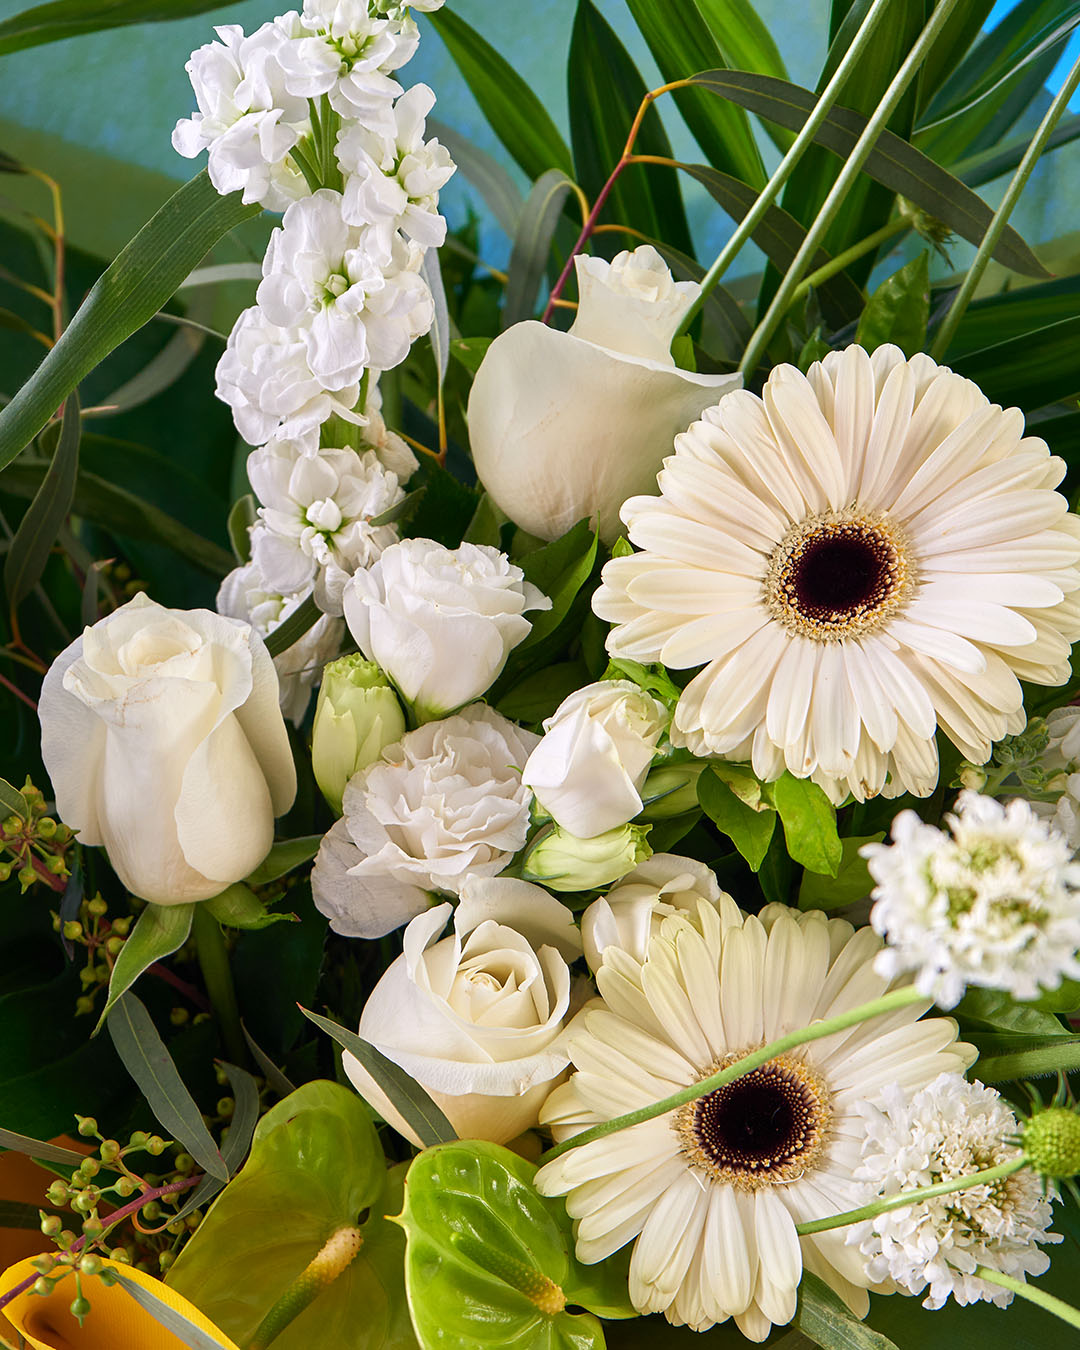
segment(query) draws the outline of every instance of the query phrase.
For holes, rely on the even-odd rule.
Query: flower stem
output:
[[[203,903],[195,904],[192,930],[199,962],[213,1013],[216,1018],[224,1047],[233,1063],[241,1065],[247,1061],[247,1051],[241,1025],[238,1005],[221,926]]]
[[[912,225],[902,216],[897,216],[887,224],[839,254],[807,277],[799,284],[792,296],[792,305],[797,304],[811,289],[819,286],[844,270],[853,262],[866,254],[874,251],[894,237],[910,229]]]
[[[749,1053],[735,1063],[657,1102],[592,1126],[571,1138],[555,1145],[541,1156],[539,1164],[546,1164],[570,1150],[618,1131],[655,1118],[723,1087],[781,1055],[804,1044],[819,1040],[878,1016],[926,1000],[913,986],[905,986],[833,1017],[816,1022],[769,1043]]]
[[[1080,1311],[1063,1300],[1043,1290],[996,1270],[980,1265],[974,1273],[976,1277],[1009,1290],[1046,1311],[1051,1313],[1075,1328],[1080,1328]]]
[[[892,114],[959,0],[939,0],[931,17],[875,109],[831,189],[782,281],[765,315],[752,336],[739,370],[745,378],[755,371],[777,327],[789,309],[795,290]]]
[[[821,1219],[796,1225],[798,1236],[807,1236],[871,1219],[880,1214],[982,1184],[991,1184],[1020,1170],[1028,1164],[1026,1156],[1022,1154],[997,1166],[946,1181],[884,1197],[859,1208]]]
[[[1052,102],[1030,143],[984,235],[974,259],[936,335],[929,354],[937,361],[942,360],[991,258],[1010,216],[1072,95],[1080,84],[1080,61],[1078,59]]]

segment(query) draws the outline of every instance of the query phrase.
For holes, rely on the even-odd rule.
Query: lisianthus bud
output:
[[[385,747],[401,739],[406,729],[404,714],[397,696],[378,664],[353,653],[325,666],[313,725],[312,758],[314,774],[324,797],[337,815],[341,814],[345,786],[353,775],[378,760]]]
[[[697,787],[698,780],[706,765],[702,760],[690,763],[662,765],[649,773],[641,789],[643,813],[647,819],[654,820],[668,819],[692,811],[698,806]]]
[[[550,890],[568,892],[596,889],[617,881],[652,855],[646,836],[650,827],[627,824],[587,839],[577,837],[556,826],[539,837],[525,857],[523,875],[526,879],[541,883]]]

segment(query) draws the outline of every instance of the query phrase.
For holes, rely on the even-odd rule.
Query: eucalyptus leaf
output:
[[[446,147],[462,175],[476,188],[503,230],[513,239],[524,205],[524,199],[514,180],[500,163],[457,131],[430,117],[426,121],[427,130]]]
[[[313,597],[309,595],[288,617],[268,634],[265,640],[266,647],[272,658],[280,655],[294,645],[321,618],[321,612]]]
[[[255,1062],[266,1078],[269,1085],[281,1096],[286,1096],[296,1090],[294,1085],[276,1065],[254,1039],[242,1021],[241,1026],[246,1042]]]
[[[5,816],[13,814],[24,820],[30,820],[31,813],[25,797],[22,792],[4,779],[0,778],[0,809]]]
[[[502,327],[506,329],[515,323],[532,317],[550,254],[552,242],[567,196],[574,187],[572,180],[559,169],[552,169],[537,179],[525,203],[514,238],[502,316]]]
[[[799,893],[799,908],[804,910],[815,909],[829,910],[853,903],[869,896],[874,884],[865,859],[861,857],[860,850],[865,844],[881,842],[884,837],[883,831],[873,835],[844,837],[841,841],[842,849],[841,861],[835,877],[806,870],[802,877]]]
[[[15,609],[36,586],[41,577],[58,534],[72,507],[78,471],[81,421],[78,397],[73,391],[66,400],[59,434],[51,460],[38,490],[26,511],[10,544],[4,564],[4,585],[10,606]]]
[[[842,858],[842,845],[837,831],[835,810],[823,789],[808,779],[796,778],[786,771],[780,778],[767,786],[767,796],[780,815],[789,857],[811,871],[836,877]]]
[[[0,55],[34,46],[104,29],[139,23],[173,20],[195,15],[221,7],[221,0],[54,0],[25,10],[0,23]]]
[[[883,281],[870,298],[859,321],[855,342],[870,352],[885,344],[896,344],[908,359],[924,350],[930,309],[929,255],[925,250]]]
[[[757,810],[739,798],[717,773],[714,766],[709,766],[699,777],[697,787],[699,804],[721,832],[730,839],[753,871],[759,870],[766,855],[775,830],[776,812],[771,809]]]
[[[430,248],[424,253],[420,272],[428,286],[434,305],[434,318],[429,336],[435,361],[438,384],[440,391],[445,380],[449,361],[450,325],[446,294],[439,262],[438,249]]]
[[[0,1127],[0,1149],[21,1153],[40,1161],[57,1163],[67,1166],[80,1166],[85,1155],[51,1143],[38,1140]]]
[[[276,912],[268,909],[244,883],[235,883],[213,899],[203,902],[207,910],[221,925],[241,930],[258,931],[278,922],[297,922],[297,915],[287,912]]]
[[[162,1328],[191,1350],[222,1350],[220,1340],[200,1328],[180,1311],[159,1298],[152,1290],[136,1282],[114,1267],[107,1268],[107,1284],[118,1286],[157,1321]]]
[[[247,1156],[261,1109],[258,1087],[253,1076],[244,1069],[223,1061],[221,1065],[229,1081],[234,1101],[233,1113],[230,1118],[228,1134],[222,1146],[221,1152],[231,1175],[238,1171]]]
[[[258,887],[279,879],[316,856],[323,837],[320,833],[287,840],[278,841],[273,844],[266,858],[246,879],[247,886]]]
[[[856,1318],[843,1301],[824,1281],[810,1271],[804,1270],[799,1285],[798,1306],[794,1324],[822,1350],[899,1350],[894,1342]]]
[[[106,1002],[96,1027],[95,1034],[99,1031],[117,1002],[149,966],[176,952],[190,937],[195,904],[164,905],[148,904],[137,919],[112,968]]]

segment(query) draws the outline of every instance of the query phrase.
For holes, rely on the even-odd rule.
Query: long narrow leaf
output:
[[[23,450],[82,379],[125,339],[153,318],[210,248],[239,223],[259,213],[258,205],[243,206],[239,193],[221,197],[204,171],[180,188],[122,251],[96,283],[64,333],[28,381],[0,413],[0,469]]]
[[[322,615],[312,595],[308,596],[284,621],[269,633],[266,639],[266,646],[271,656],[277,656],[291,647],[316,623]]]
[[[1024,135],[1013,139],[1002,146],[980,152],[953,164],[951,171],[969,186],[974,188],[991,181],[1015,170],[1021,161],[1030,143],[1030,135]],[[1072,142],[1080,136],[1080,113],[1063,119],[1048,138],[1044,155],[1058,147]]]
[[[58,1163],[67,1166],[79,1166],[83,1160],[84,1155],[48,1142],[40,1141],[12,1131],[0,1128],[0,1148],[20,1153],[41,1161]]]
[[[81,433],[81,421],[78,397],[73,391],[66,401],[59,435],[51,461],[38,490],[22,519],[8,550],[4,568],[4,584],[10,605],[15,608],[34,589],[41,577],[58,534],[71,509],[75,493]]]
[[[171,1306],[151,1291],[110,1266],[108,1282],[119,1286],[139,1305],[147,1311],[162,1328],[191,1350],[222,1350],[222,1342],[199,1327],[181,1312]]]
[[[229,1173],[225,1162],[203,1121],[201,1112],[182,1081],[170,1055],[143,1004],[134,994],[127,992],[115,1005],[108,1017],[107,1026],[115,1048],[126,1069],[140,1089],[155,1117],[169,1136],[180,1142],[208,1174],[227,1182]]]
[[[221,1152],[231,1176],[239,1170],[247,1156],[260,1111],[259,1091],[254,1078],[246,1070],[222,1061],[222,1067],[229,1081],[233,1096],[234,1108],[229,1124],[228,1134],[222,1146]]]
[[[428,249],[424,255],[421,271],[430,289],[434,304],[434,321],[429,335],[435,360],[438,382],[440,391],[445,380],[449,362],[450,324],[446,293],[442,278],[437,249]]]
[[[194,911],[194,904],[166,905],[147,904],[137,920],[113,966],[109,982],[108,997],[95,1031],[99,1031],[113,1007],[150,965],[176,952],[189,939]]]
[[[90,32],[138,23],[173,20],[195,15],[221,7],[221,0],[54,0],[22,11],[0,23],[0,55]]]
[[[975,381],[991,400],[1006,406],[1020,406],[1026,413],[1080,393],[1080,367],[1075,356],[1080,339],[1080,316],[1075,316],[1023,335],[965,355],[950,363],[956,371]]]
[[[843,1301],[822,1279],[808,1271],[804,1271],[799,1286],[798,1309],[794,1324],[817,1345],[832,1350],[899,1350],[895,1343],[854,1316]]]
[[[574,184],[561,170],[554,169],[541,176],[535,183],[525,204],[514,238],[502,317],[502,328],[532,317],[550,253],[553,238],[567,196]]]
[[[510,237],[514,236],[524,203],[524,199],[512,177],[500,163],[455,130],[432,118],[427,118],[427,130],[436,136],[447,149],[461,172],[478,191],[502,228]]]

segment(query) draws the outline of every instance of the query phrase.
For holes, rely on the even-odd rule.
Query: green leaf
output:
[[[993,1056],[981,1057],[977,1063],[977,1077],[988,1084],[1060,1073],[1070,1073],[1080,1069],[1080,1036],[1074,1038],[1070,1037],[1057,1044]]]
[[[711,355],[720,357],[736,365],[751,336],[751,325],[728,288],[718,284],[713,287],[705,298],[702,313],[702,330],[701,345]],[[676,280],[702,282],[706,271],[695,260],[660,241],[651,241],[667,262]]]
[[[444,9],[426,15],[445,44],[490,125],[510,154],[532,182],[550,168],[560,168],[569,176],[573,171],[573,162],[569,151],[542,102],[504,58],[456,13]]]
[[[269,910],[244,883],[234,883],[216,897],[204,902],[208,911],[221,925],[241,930],[258,931],[278,922],[297,922],[297,915],[287,912],[277,912]]]
[[[512,654],[512,658],[529,651],[555,630],[565,617],[573,601],[591,574],[596,557],[597,539],[588,522],[583,520],[559,538],[517,559],[526,579],[552,600],[551,610],[529,611],[533,629]]]
[[[267,856],[259,866],[245,879],[248,886],[257,887],[279,879],[315,856],[322,841],[323,835],[313,834],[294,839],[275,842]]]
[[[0,413],[0,469],[21,452],[83,378],[126,338],[150,321],[213,245],[239,223],[258,214],[261,208],[242,204],[239,193],[220,197],[204,171],[180,188],[124,249],[96,283],[56,345],[47,354],[31,378]]]
[[[321,618],[321,612],[313,597],[309,595],[287,618],[267,635],[265,642],[267,649],[272,657],[280,655],[296,643]]]
[[[955,1010],[955,1015],[966,1023],[974,1021],[998,1030],[1032,1037],[1037,1036],[1045,1038],[1066,1037],[1070,1034],[1053,1015],[1029,1003],[1018,1002],[1002,991],[980,988],[969,988]]]
[[[462,541],[501,549],[502,528],[510,520],[487,492],[483,492]]]
[[[34,589],[41,577],[56,538],[71,509],[75,491],[81,432],[81,422],[78,397],[73,391],[66,400],[59,434],[51,460],[40,487],[26,511],[10,544],[4,566],[4,585],[10,605],[14,608]]]
[[[622,155],[633,122],[648,88],[613,29],[589,0],[578,0],[571,40],[568,71],[570,126],[577,180],[591,200],[595,201]],[[684,253],[693,253],[676,171],[672,168],[636,166],[624,170],[616,181],[605,206],[605,220],[628,225],[650,237],[663,239]],[[654,103],[643,117],[633,152],[672,159],[672,148]]]
[[[354,1056],[371,1075],[425,1147],[457,1138],[455,1132],[441,1110],[422,1087],[403,1070],[373,1046],[345,1028],[302,1007],[301,1012]]]
[[[1030,1006],[1042,1012],[1071,1014],[1080,1008],[1080,981],[1064,979],[1055,990],[1044,990],[1039,998],[1030,1001]]]
[[[728,784],[721,779],[714,766],[710,766],[700,776],[697,787],[699,804],[721,832],[729,838],[754,872],[759,870],[768,850],[776,825],[776,812],[771,809],[757,810],[738,797]]]
[[[500,226],[509,237],[513,239],[524,204],[524,200],[514,180],[500,163],[457,131],[430,117],[426,121],[427,130],[446,147],[461,173],[479,192]]]
[[[53,0],[25,10],[0,23],[0,55],[78,35],[131,24],[173,20],[195,15],[221,7],[221,0]]]
[[[789,854],[792,860],[812,871],[836,877],[842,858],[842,845],[837,832],[835,809],[822,788],[808,779],[796,778],[788,771],[783,776],[766,787],[767,796],[780,815]]]
[[[893,1342],[855,1317],[840,1297],[822,1280],[811,1272],[804,1270],[799,1286],[798,1308],[794,1323],[805,1335],[824,1350],[899,1350]]]
[[[696,0],[696,6],[708,25],[728,67],[736,69],[772,75],[786,80],[787,72],[783,59],[771,34],[750,0]]]
[[[206,1172],[222,1180],[228,1179],[228,1169],[203,1121],[201,1112],[180,1078],[172,1059],[143,1004],[134,994],[127,992],[117,1001],[106,1022],[117,1053],[141,1091],[155,1117],[169,1136],[179,1141]]]
[[[1008,340],[1025,336],[1057,322],[1074,317],[1080,310],[1080,275],[1062,277],[1050,282],[1014,288],[976,301],[967,310],[956,335],[949,348],[951,360]]]
[[[946,22],[923,64],[918,76],[918,103],[920,111],[926,109],[944,81],[953,79],[956,71],[972,44],[979,36],[990,13],[994,9],[995,0],[968,0],[965,4],[958,5]]]
[[[0,810],[5,816],[13,814],[24,820],[30,820],[31,813],[24,794],[4,779],[0,778]]]
[[[481,337],[471,337],[452,340],[451,345],[451,355],[461,363],[474,376],[481,364],[493,339]]]
[[[574,186],[572,181],[561,169],[551,169],[536,180],[522,211],[514,237],[502,316],[502,329],[533,316],[541,283],[544,277],[556,228],[562,215],[565,199]]]
[[[247,493],[236,499],[230,510],[227,519],[227,529],[231,546],[238,565],[243,566],[249,562],[251,557],[250,530],[257,517],[257,504],[253,493]]]
[[[505,693],[498,702],[498,709],[504,716],[527,725],[539,724],[556,710],[563,699],[590,682],[588,671],[580,661],[570,661],[553,664],[524,678]]]
[[[445,379],[449,361],[450,325],[446,294],[437,249],[429,249],[424,253],[420,271],[427,284],[434,303],[434,317],[429,334],[436,369],[438,388],[441,392]]]
[[[83,1160],[84,1155],[69,1149],[34,1139],[12,1131],[0,1128],[0,1149],[14,1151],[44,1162],[53,1162],[68,1166],[79,1166]]]
[[[841,839],[842,851],[840,864],[835,877],[809,871],[804,872],[799,889],[799,908],[803,910],[817,909],[830,910],[861,900],[870,894],[873,884],[866,862],[860,855],[859,850],[868,843],[879,843],[885,836],[880,832],[869,836],[852,836]]]
[[[689,73],[728,65],[717,39],[694,0],[675,5],[668,0],[626,0],[632,15],[667,83],[682,79]],[[767,177],[746,113],[734,106],[717,103],[698,89],[678,89],[673,95],[676,105],[711,165],[757,188],[763,187]],[[717,29],[727,28],[727,23],[717,25]]]
[[[637,684],[641,688],[672,707],[679,701],[682,692],[669,676],[665,667],[661,665],[645,665],[627,658],[619,657],[611,659],[608,669],[604,674],[603,679],[625,679]]]
[[[1005,407],[1019,406],[1026,412],[1064,400],[1080,392],[1080,372],[1075,357],[1080,334],[1080,316],[1074,316],[1021,336],[964,355],[949,363],[957,372],[976,382],[987,397]]]
[[[221,1350],[220,1340],[201,1329],[184,1314],[161,1299],[150,1289],[137,1283],[114,1267],[107,1267],[102,1277],[104,1283],[118,1286],[157,1321],[162,1328],[191,1350]]]
[[[427,493],[427,487],[421,487],[408,493],[399,501],[385,511],[370,519],[368,523],[374,527],[406,521],[413,517]]]
[[[865,162],[864,173],[924,209],[971,243],[980,243],[994,212],[965,184],[891,131],[883,131]],[[816,102],[816,96],[800,86],[777,79],[734,71],[711,71],[692,77],[695,83],[794,130],[800,130]],[[846,160],[868,122],[866,117],[845,107],[833,106],[815,136],[814,141]],[[1002,264],[1026,275],[1048,278],[1049,274],[1016,231],[1006,226],[993,256]]]
[[[182,326],[139,372],[100,401],[87,415],[112,415],[144,405],[173,385],[193,363],[204,345],[209,332],[193,315],[192,326]],[[212,297],[204,294],[198,313],[208,319],[212,312]]]
[[[541,1197],[534,1187],[535,1166],[506,1149],[485,1141],[445,1144],[418,1155],[409,1171],[401,1220],[407,1236],[405,1280],[413,1321],[422,1345],[477,1350],[487,1346],[512,1346],[519,1350],[603,1350],[605,1333],[597,1317],[626,1318],[636,1315],[627,1295],[628,1250],[593,1266],[583,1266],[574,1258],[572,1225],[561,1201]],[[565,1304],[589,1309],[587,1313],[569,1313]]]
[[[149,966],[179,950],[189,938],[194,914],[194,904],[163,905],[147,904],[135,923],[112,968],[107,1000],[95,1030],[96,1035],[117,1002]]]
[[[970,187],[977,187],[1013,171],[1017,168],[1030,144],[1030,135],[1014,137],[1003,145],[997,144],[992,148],[965,157],[951,165],[953,173]],[[1074,141],[1080,134],[1080,114],[1062,119],[1050,134],[1043,152],[1044,156],[1054,149]]]
[[[383,1216],[399,1208],[402,1168],[388,1172],[370,1115],[360,1097],[336,1083],[317,1081],[308,1083],[271,1109],[258,1124],[249,1160],[217,1200],[168,1273],[167,1285],[192,1301],[239,1345],[246,1345],[263,1317],[300,1275],[335,1230],[357,1224],[366,1210],[370,1214],[360,1226],[363,1241],[358,1256],[274,1342],[274,1350],[310,1350],[314,1347],[347,1347],[351,1350],[416,1350],[405,1303],[402,1272],[404,1242],[400,1230]]]
[[[929,252],[924,250],[915,259],[903,266],[881,283],[870,298],[859,322],[855,341],[869,352],[888,343],[896,344],[909,359],[924,349],[930,307]]]

